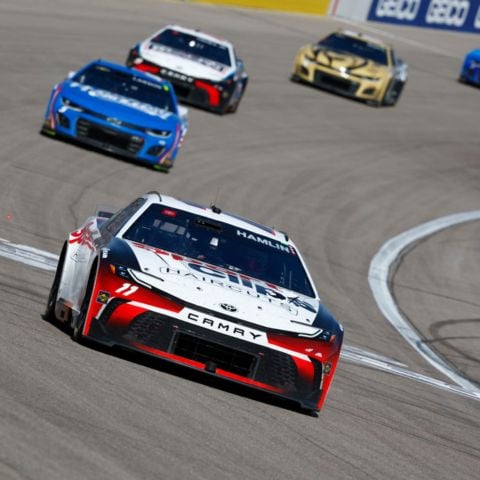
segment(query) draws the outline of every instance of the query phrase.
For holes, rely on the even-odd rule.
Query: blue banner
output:
[[[373,0],[368,15],[368,19],[374,21],[414,26],[480,33],[480,0]]]

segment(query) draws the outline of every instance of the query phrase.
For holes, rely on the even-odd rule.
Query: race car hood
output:
[[[223,269],[192,259],[126,240],[115,239],[109,246],[107,262],[117,264],[121,264],[129,269],[129,273],[136,282],[147,285],[183,302],[192,308],[219,314],[270,330],[292,332],[312,336],[322,330],[337,331],[339,327],[336,321],[317,298],[302,296],[295,292]]]
[[[187,54],[180,51],[169,48],[159,44],[148,41],[140,45],[140,55],[147,61],[182,74],[196,78],[209,80],[215,82],[221,81],[234,72],[234,67],[230,67],[204,58]]]
[[[64,83],[61,96],[76,104],[74,109],[78,109],[78,106],[102,116],[106,118],[110,117],[116,119],[120,119],[125,122],[148,128],[165,129],[174,130],[179,121],[178,116],[173,113],[149,104],[108,91],[94,88],[90,86],[70,81]]]
[[[316,61],[320,64],[339,71],[359,76],[370,77],[376,77],[384,74],[389,70],[387,66],[379,64],[371,60],[349,53],[337,51],[316,46],[316,47],[312,49]]]

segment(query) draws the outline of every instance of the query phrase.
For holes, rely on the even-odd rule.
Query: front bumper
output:
[[[160,139],[147,134],[145,130],[137,130],[132,127],[127,127],[110,123],[99,115],[93,115],[63,106],[58,105],[51,109],[44,122],[43,131],[47,133],[60,135],[104,151],[118,155],[147,165],[171,167],[177,153],[179,146],[180,129],[171,133],[169,137]]]
[[[325,400],[338,360],[342,340],[332,344],[275,333],[265,332],[267,341],[256,342],[248,335],[239,334],[241,329],[249,328],[231,318],[185,305],[181,300],[171,298],[161,292],[128,283],[130,290],[125,290],[125,279],[111,274],[103,266],[99,272],[83,334],[87,337],[110,346],[116,345],[141,352],[290,400],[309,410],[320,410]]]
[[[369,101],[381,102],[385,92],[385,82],[381,80],[372,80],[352,75],[346,72],[341,72],[309,60],[305,58],[301,58],[295,62],[294,71],[294,75],[301,81],[329,91],[349,97]]]

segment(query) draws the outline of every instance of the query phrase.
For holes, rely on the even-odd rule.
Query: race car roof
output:
[[[378,38],[363,34],[364,33],[341,29],[337,32],[347,36],[356,38],[361,39],[365,41],[370,43],[374,43],[380,45],[385,48],[389,49],[392,47],[380,39]]]
[[[150,192],[144,196],[152,203],[156,203],[195,214],[201,215],[210,219],[220,221],[268,238],[294,245],[285,233],[263,225],[248,219],[229,213],[221,211],[218,207],[213,206],[209,207],[193,202],[183,200],[154,192]]]
[[[229,49],[233,49],[233,44],[227,40],[219,38],[196,29],[192,29],[175,24],[169,24],[154,34],[153,37],[154,37],[159,33],[165,30],[170,29],[176,30],[180,32],[192,35],[210,42],[219,44],[229,48]]]

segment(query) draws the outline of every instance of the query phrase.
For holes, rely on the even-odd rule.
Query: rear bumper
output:
[[[219,113],[225,112],[236,101],[235,94],[237,90],[238,82],[232,81],[228,84],[197,78],[157,65],[136,57],[135,62],[127,60],[127,65],[131,64],[133,68],[154,74],[170,82],[174,88],[175,93],[177,97],[181,102]]]

